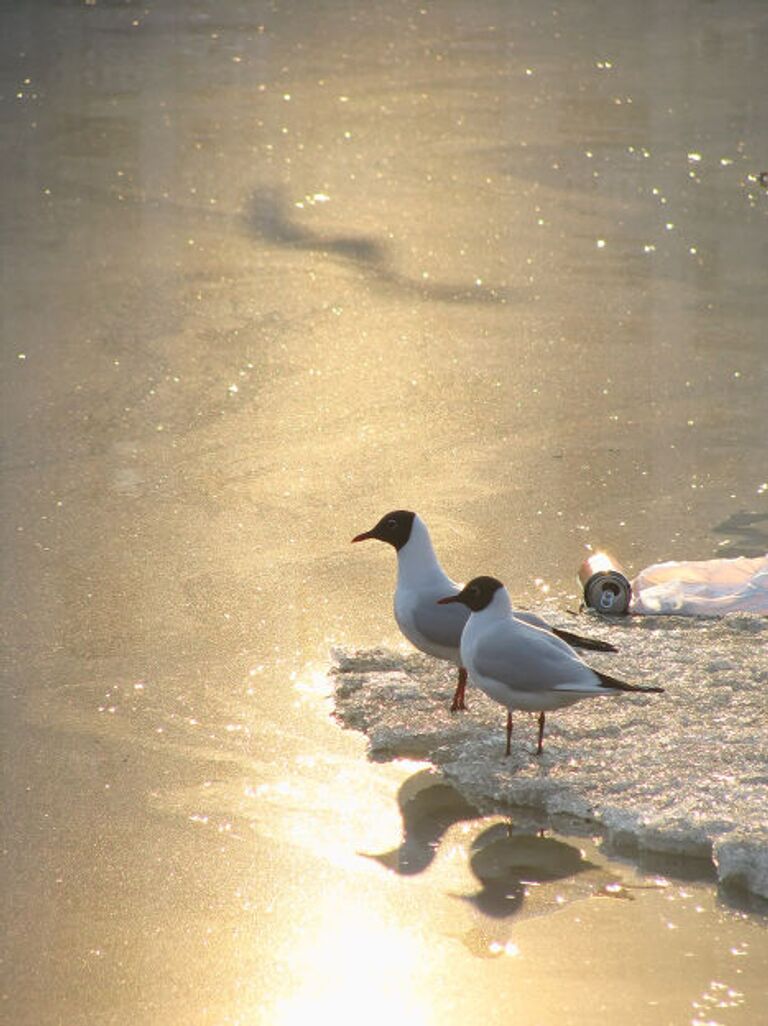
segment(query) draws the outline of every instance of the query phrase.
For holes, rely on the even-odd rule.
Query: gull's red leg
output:
[[[511,752],[512,720],[512,716],[511,711],[508,711],[506,729],[506,756],[509,756]]]
[[[538,721],[539,725],[538,742],[536,754],[541,755],[543,751],[543,739],[545,724],[545,712],[540,712]]]
[[[467,678],[467,672],[464,667],[460,667],[457,686],[454,695],[450,709],[453,712],[466,710],[465,693]]]

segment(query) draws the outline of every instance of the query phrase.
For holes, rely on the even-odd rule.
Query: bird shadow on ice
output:
[[[371,283],[431,301],[465,304],[504,304],[522,297],[507,287],[491,287],[479,282],[438,282],[425,278],[412,278],[395,270],[387,245],[374,238],[360,234],[340,235],[324,234],[302,224],[294,217],[282,191],[275,186],[266,186],[253,190],[243,216],[248,231],[253,237],[287,248],[319,253],[355,266],[366,275]]]
[[[574,879],[578,874],[601,868],[586,859],[578,848],[561,840],[543,835],[543,831],[535,834],[517,833],[510,823],[498,823],[483,831],[471,844],[470,867],[483,888],[466,898],[481,912],[494,918],[501,918],[517,913],[534,888],[545,884]],[[539,911],[555,911],[564,901],[563,896],[552,893]]]
[[[544,830],[531,832],[531,828],[517,828],[509,821],[490,825],[471,841],[469,849],[469,868],[482,887],[475,893],[455,896],[472,904],[480,913],[493,918],[506,918],[519,913],[532,890],[542,885],[574,878],[582,873],[603,868],[586,859],[580,849],[562,840],[544,836]],[[484,816],[447,783],[439,781],[430,770],[422,770],[403,782],[398,798],[403,824],[402,841],[398,848],[379,854],[362,854],[401,876],[413,876],[424,872],[433,862],[447,831],[459,823],[483,820]],[[555,910],[566,900],[552,891],[547,897],[536,893],[537,914]]]
[[[448,784],[436,781],[435,776],[428,770],[423,770],[408,778],[400,788],[398,799],[403,825],[402,841],[399,847],[388,852],[364,856],[372,859],[401,876],[413,876],[424,872],[433,862],[442,839],[449,828],[459,823],[475,820],[480,816],[479,812]]]

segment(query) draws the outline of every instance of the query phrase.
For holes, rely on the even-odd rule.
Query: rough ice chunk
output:
[[[722,882],[741,886],[768,898],[768,619],[742,614],[717,620],[633,617],[607,625],[596,616],[578,630],[611,640],[620,650],[617,655],[588,653],[587,663],[633,683],[664,685],[665,695],[624,694],[581,702],[572,708],[548,714],[543,757],[535,757],[536,722],[532,714],[515,713],[511,757],[504,758],[504,710],[470,685],[467,692],[469,711],[453,715],[448,711],[456,680],[456,668],[425,657],[380,650],[335,653],[331,673],[335,694],[335,714],[342,724],[367,734],[372,759],[417,758],[433,763],[467,800],[484,812],[510,806],[527,806],[551,815],[569,815],[600,826],[610,847],[711,858]]]
[[[735,831],[716,841],[714,847],[714,858],[719,877],[722,881],[738,885],[764,896],[768,896],[768,829],[761,832],[755,831],[745,835]]]

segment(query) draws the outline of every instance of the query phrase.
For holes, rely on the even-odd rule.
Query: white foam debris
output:
[[[458,715],[448,712],[456,675],[451,665],[424,657],[381,650],[336,652],[332,672],[336,715],[343,724],[367,734],[372,759],[416,758],[431,762],[480,811],[496,811],[508,805],[528,806],[551,815],[566,814],[599,825],[613,850],[658,852],[712,859],[721,882],[744,887],[768,899],[768,619],[739,613],[719,620],[629,617],[608,626],[597,617],[583,616],[576,630],[610,640],[620,648],[618,655],[586,653],[587,663],[633,683],[664,685],[667,693],[599,698],[548,715],[543,756],[535,757],[536,723],[532,714],[515,713],[511,756],[505,759],[504,710],[470,685],[467,692],[469,711]]]

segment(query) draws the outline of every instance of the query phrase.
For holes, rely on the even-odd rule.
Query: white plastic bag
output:
[[[744,612],[768,615],[768,554],[755,558],[714,559],[705,561],[667,562],[651,565],[639,573],[631,583],[632,591],[630,613],[651,615],[666,614],[716,617],[735,612]]]

